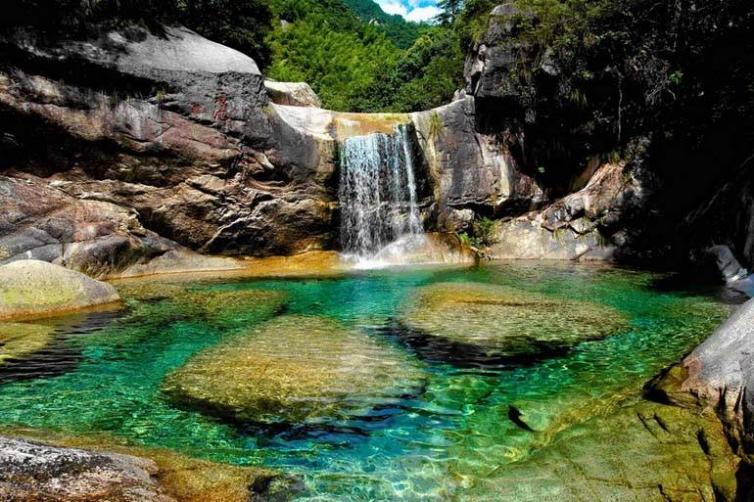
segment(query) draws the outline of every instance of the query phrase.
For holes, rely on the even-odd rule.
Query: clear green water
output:
[[[608,268],[555,264],[496,264],[469,270],[431,269],[373,272],[333,279],[205,281],[179,284],[168,278],[150,284],[166,293],[164,298],[128,296],[134,284],[125,284],[127,308],[118,313],[97,317],[76,328],[77,318],[61,321],[58,341],[45,355],[0,369],[0,427],[34,427],[76,435],[108,434],[134,445],[167,447],[191,456],[234,464],[273,466],[302,477],[306,488],[296,497],[305,500],[468,500],[477,479],[512,462],[524,461],[529,454],[556,439],[560,431],[595,416],[609,414],[620,402],[640,396],[642,385],[664,367],[676,362],[725,318],[729,311],[708,292],[658,288],[656,275]],[[242,424],[232,424],[172,405],[159,390],[164,377],[196,353],[242,332],[268,315],[224,316],[221,308],[210,317],[177,299],[176,290],[188,289],[195,296],[207,291],[249,289],[277,290],[287,294],[286,313],[331,317],[407,352],[426,373],[423,392],[374,410],[371,415],[317,430],[294,427],[273,431]],[[602,303],[622,311],[630,320],[630,329],[605,339],[581,343],[564,356],[494,367],[445,363],[447,354],[418,352],[387,327],[418,286],[451,281],[470,281],[506,285],[558,297]],[[508,418],[511,405],[521,411],[534,432],[525,430]]]

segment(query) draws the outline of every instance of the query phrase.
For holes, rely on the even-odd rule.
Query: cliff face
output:
[[[181,28],[168,28],[159,35],[136,29],[108,33],[97,40],[57,42],[50,46],[30,35],[19,34],[3,42],[0,75],[0,118],[3,124],[3,161],[0,185],[2,208],[11,208],[0,216],[0,260],[30,257],[56,261],[101,275],[142,262],[183,246],[203,253],[237,255],[286,254],[329,245],[334,205],[334,145],[302,134],[279,118],[265,91],[263,79],[252,59]]]
[[[638,0],[620,8],[634,9],[632,18],[606,15],[593,22],[591,41],[553,43],[526,30],[526,26],[542,26],[534,12],[521,12],[510,2],[497,6],[491,13],[487,30],[474,46],[466,61],[466,93],[476,100],[475,130],[499,141],[519,170],[533,180],[545,194],[544,209],[497,222],[493,257],[602,258],[649,261],[657,265],[678,265],[712,244],[727,244],[750,265],[754,264],[751,181],[754,167],[750,147],[754,125],[750,117],[754,99],[742,84],[752,72],[750,7],[736,1],[713,11],[686,6],[653,8],[651,20]],[[636,38],[636,43],[623,41],[623,36]]]

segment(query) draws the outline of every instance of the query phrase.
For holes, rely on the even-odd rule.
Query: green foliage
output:
[[[485,247],[494,243],[495,220],[486,217],[482,217],[475,220],[472,226],[473,230],[474,240],[480,245],[477,247]]]
[[[420,35],[426,25],[408,22],[399,15],[391,15],[386,13],[372,0],[343,0],[343,3],[353,10],[353,11],[360,19],[381,29],[392,42],[400,49],[406,49],[410,47]]]
[[[457,235],[462,244],[479,249],[483,249],[492,245],[495,241],[495,233],[496,223],[493,219],[486,217],[475,219],[471,226],[471,233],[463,232],[457,234]]]
[[[431,108],[446,103],[462,84],[463,55],[460,49],[460,41],[451,28],[414,25],[420,34],[405,51],[395,44],[382,25],[367,23],[339,2],[323,2],[309,6],[310,0],[276,0],[278,16],[285,21],[267,39],[272,52],[272,63],[267,70],[269,76],[278,80],[306,81],[314,88],[327,108],[344,111],[385,112],[404,112]],[[356,11],[369,13],[365,8]]]

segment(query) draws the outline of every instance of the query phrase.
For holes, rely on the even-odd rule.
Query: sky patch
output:
[[[430,21],[438,15],[441,11],[437,6],[437,0],[375,0],[386,13],[400,15],[409,21],[416,22],[421,22]]]

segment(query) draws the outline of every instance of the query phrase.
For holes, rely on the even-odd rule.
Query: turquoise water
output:
[[[301,476],[305,488],[295,497],[302,500],[431,500],[468,499],[476,486],[475,480],[511,462],[524,461],[529,454],[557,439],[559,432],[595,416],[610,414],[620,403],[640,395],[642,385],[664,367],[674,363],[712,331],[729,312],[710,292],[682,290],[662,286],[661,275],[585,265],[520,263],[487,265],[472,269],[429,269],[371,272],[337,278],[268,280],[232,279],[187,282],[169,278],[120,284],[127,306],[119,312],[57,320],[59,335],[48,351],[0,369],[0,427],[36,428],[76,435],[107,434],[133,445],[169,448],[194,457],[234,464],[270,466]],[[424,384],[419,392],[374,408],[368,415],[315,428],[299,426],[269,428],[211,417],[185,406],[175,406],[160,389],[165,377],[203,350],[231,340],[275,315],[305,314],[335,319],[407,354],[423,373]],[[394,321],[418,288],[438,282],[476,282],[505,285],[558,298],[589,301],[615,308],[629,319],[629,327],[605,339],[580,343],[565,354],[539,360],[463,361],[463,356],[408,342]],[[276,310],[257,309],[244,315],[219,303],[210,314],[185,300],[215,292],[249,289],[281,292],[285,306]],[[510,419],[511,409],[521,412],[531,431]]]

